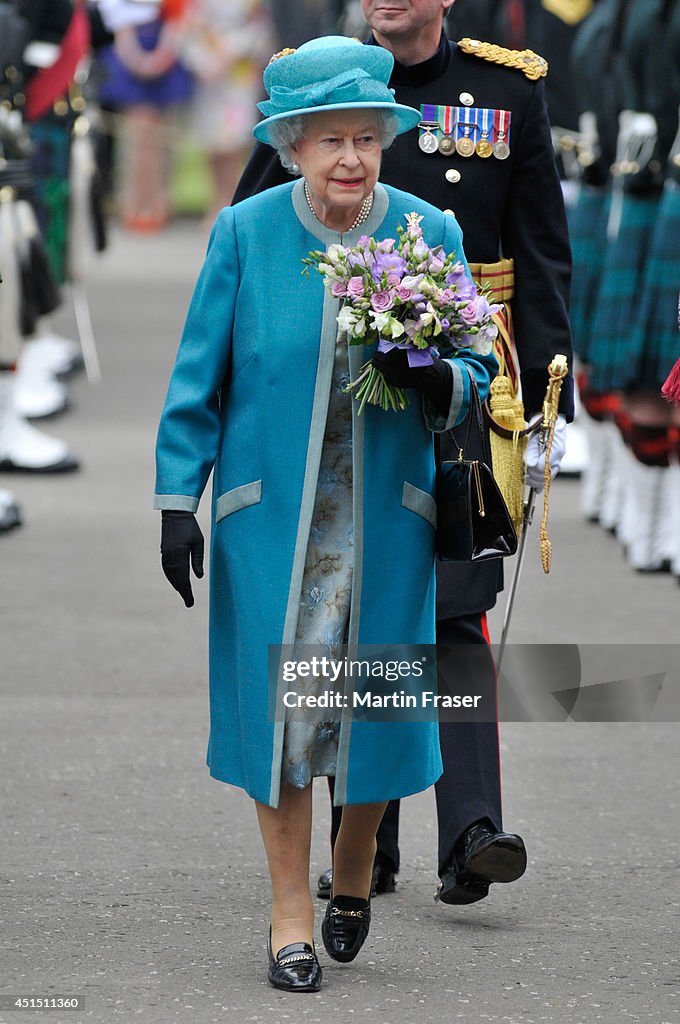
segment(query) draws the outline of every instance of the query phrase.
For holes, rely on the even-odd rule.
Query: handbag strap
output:
[[[459,445],[452,429],[447,432],[454,445],[464,456],[469,444],[473,423],[479,439],[484,461],[487,465],[491,466],[491,457],[488,434],[484,427],[484,418],[480,394],[475,376],[469,365],[465,362],[465,367],[469,375],[470,381],[470,408],[467,420],[467,427],[463,446]]]
[[[499,424],[494,418],[489,408],[488,401],[484,403],[483,410],[484,418],[490,430],[491,430],[500,437],[509,440],[513,440],[517,437],[520,438],[529,437],[542,429],[542,419],[539,419],[532,425],[515,432]]]

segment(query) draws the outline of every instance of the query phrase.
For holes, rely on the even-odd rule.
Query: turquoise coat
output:
[[[212,233],[206,258],[190,307],[158,431],[155,508],[196,511],[210,473],[214,469],[210,569],[210,734],[206,761],[213,777],[241,787],[261,803],[278,806],[284,723],[271,718],[268,707],[268,644],[294,643],[303,572],[332,376],[340,300],[331,297],[318,273],[301,276],[303,257],[334,242],[353,245],[361,234],[395,238],[407,212],[419,212],[426,241],[462,255],[462,237],[455,219],[411,195],[378,184],[371,215],[360,227],[342,236],[324,227],[310,213],[300,181],[277,187],[221,212]],[[415,399],[405,413],[367,407],[359,417],[353,401],[354,576],[348,642],[352,644],[433,644],[435,639],[434,502],[433,432],[449,428],[466,416],[470,383],[463,361],[473,369],[484,399],[496,362],[468,351],[452,360],[454,386],[447,418]],[[335,793],[336,804],[372,802],[401,797],[427,788],[442,774],[437,721],[354,722],[348,711],[341,720]],[[351,377],[371,354],[370,347],[349,347]]]

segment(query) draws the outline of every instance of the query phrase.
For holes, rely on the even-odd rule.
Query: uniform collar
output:
[[[390,86],[419,86],[426,85],[438,78],[446,71],[451,57],[451,44],[443,31],[439,47],[435,54],[427,60],[411,66],[404,66],[395,60],[394,68],[390,80]],[[372,34],[367,41],[367,45],[378,45]]]

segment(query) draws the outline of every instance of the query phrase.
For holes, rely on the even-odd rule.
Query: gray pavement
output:
[[[343,968],[321,953],[326,982],[319,995],[289,996],[266,984],[267,876],[252,804],[245,795],[210,778],[204,763],[208,725],[206,667],[207,585],[197,584],[197,606],[187,612],[159,572],[157,514],[151,511],[155,428],[188,299],[206,242],[198,227],[181,223],[159,239],[116,238],[93,272],[89,287],[105,379],[98,389],[76,381],[73,411],[44,428],[70,441],[84,460],[81,474],[59,479],[2,478],[21,500],[27,525],[0,540],[0,623],[2,795],[0,995],[84,995],[84,1012],[0,1011],[0,1021],[103,1022],[327,1022],[357,1019],[393,1024],[452,1021],[512,1024],[619,1022],[674,1024],[680,1011],[679,928],[678,726],[675,722],[507,724],[502,727],[505,821],[526,839],[530,867],[519,883],[493,887],[489,899],[466,909],[435,905],[436,833],[432,792],[407,800],[403,810],[403,866],[397,893],[375,900],[372,931],[359,961]],[[578,482],[561,481],[553,487],[554,572],[544,578],[533,538],[512,632],[517,642],[644,644],[653,647],[676,639],[680,589],[670,577],[636,575],[626,567],[615,541],[578,518]],[[312,874],[327,867],[329,811],[323,783],[317,785]],[[74,333],[66,311],[57,320],[64,333]],[[490,617],[497,640],[500,611]]]

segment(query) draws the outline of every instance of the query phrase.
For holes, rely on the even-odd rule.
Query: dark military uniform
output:
[[[570,270],[570,257],[565,214],[546,112],[542,79],[530,80],[521,70],[486,61],[443,37],[438,50],[429,60],[407,68],[396,62],[390,83],[398,101],[418,108],[425,104],[466,108],[473,119],[480,110],[510,111],[507,158],[426,153],[419,146],[419,129],[400,135],[383,155],[380,179],[455,214],[463,230],[465,252],[470,264],[496,264],[502,256],[514,260],[516,286],[512,306],[526,413],[540,411],[547,383],[547,367],[555,353],[565,353],[571,366],[571,340],[567,307]],[[440,871],[450,858],[454,841],[474,821],[485,816],[501,829],[499,750],[496,723],[442,725],[441,734],[445,772],[437,785],[440,832]],[[437,563],[439,638],[451,643],[486,644],[484,613],[494,605],[502,577],[500,561],[476,566],[458,563]],[[268,146],[257,145],[235,194],[234,203],[289,178]],[[387,812],[379,837],[379,848],[397,869],[395,808]],[[573,388],[564,386],[560,409],[570,418],[573,414]],[[489,659],[489,686],[493,686],[493,669]]]

